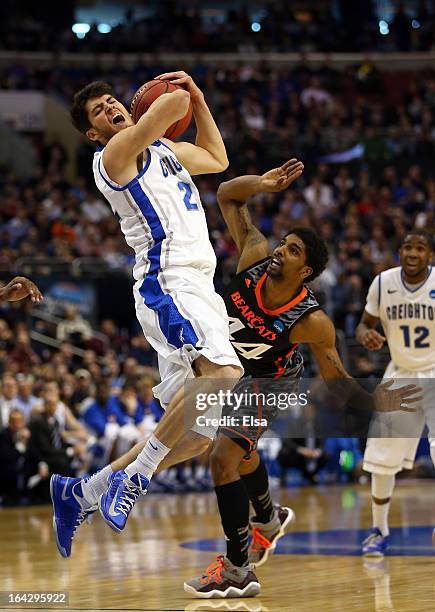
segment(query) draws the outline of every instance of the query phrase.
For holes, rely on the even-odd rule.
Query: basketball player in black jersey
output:
[[[416,387],[410,385],[399,390],[390,390],[388,385],[379,386],[373,396],[363,391],[345,370],[335,347],[335,329],[331,320],[323,311],[306,283],[315,279],[325,268],[328,258],[327,246],[312,229],[299,227],[286,234],[271,254],[267,240],[251,222],[246,201],[255,194],[285,190],[303,172],[303,164],[293,158],[281,167],[270,171],[261,176],[241,176],[222,184],[218,191],[218,201],[227,225],[239,251],[237,274],[224,295],[230,322],[230,338],[245,369],[245,376],[233,390],[233,394],[246,390],[256,392],[258,379],[268,379],[267,392],[272,393],[279,380],[281,392],[283,380],[288,381],[287,391],[292,391],[303,370],[303,360],[297,349],[299,343],[307,343],[313,352],[321,374],[325,380],[341,380],[349,405],[364,403],[372,408],[385,411],[396,410],[416,392]],[[266,469],[255,449],[259,438],[271,423],[277,410],[264,407],[263,419],[257,419],[261,406],[241,405],[235,414],[232,406],[223,409],[223,415],[237,414],[236,424],[220,428],[214,443],[210,461],[220,515],[227,543],[227,552],[208,567],[204,575],[185,583],[184,590],[198,597],[239,597],[256,595],[260,590],[259,582],[252,570],[264,563],[294,517],[291,508],[275,507],[271,500]],[[249,501],[257,514],[251,522],[253,537],[248,549]],[[252,425],[246,425],[242,416],[253,418]]]

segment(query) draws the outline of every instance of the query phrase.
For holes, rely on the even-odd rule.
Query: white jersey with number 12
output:
[[[371,315],[380,318],[388,344],[392,360],[395,366],[401,369],[412,371],[422,371],[433,368],[435,364],[435,272],[431,267],[426,281],[415,287],[409,287],[404,283],[402,267],[397,267],[381,273],[373,280],[368,293],[365,310]]]

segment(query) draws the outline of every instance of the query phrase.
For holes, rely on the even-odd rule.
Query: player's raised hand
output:
[[[396,381],[393,379],[379,385],[374,392],[374,396],[376,408],[379,412],[390,412],[397,411],[414,412],[417,410],[407,405],[420,402],[423,398],[421,387],[414,384],[403,385],[403,386],[393,389],[390,388]]]
[[[154,79],[167,80],[176,85],[182,86],[190,93],[192,101],[200,97],[203,97],[203,93],[200,88],[196,85],[191,76],[190,76],[184,71],[175,71],[161,74],[155,77]]]
[[[294,158],[287,161],[286,163],[279,167],[271,170],[261,176],[261,191],[266,192],[278,192],[287,189],[296,179],[300,177],[303,171],[304,167],[303,163],[295,158]]]
[[[362,346],[367,349],[372,351],[379,350],[383,347],[386,340],[386,338],[374,329],[369,329],[360,336],[359,340]]]
[[[35,283],[24,277],[16,277],[4,287],[0,289],[0,301],[18,301],[23,299],[29,297],[32,302],[39,303],[44,298]]]

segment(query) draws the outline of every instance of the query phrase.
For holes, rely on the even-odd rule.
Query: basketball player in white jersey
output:
[[[423,399],[416,412],[407,414],[399,412],[382,417],[382,423],[374,423],[372,431],[378,430],[376,435],[381,436],[386,425],[392,438],[372,437],[368,439],[364,459],[364,469],[372,474],[372,500],[373,530],[363,542],[362,550],[364,555],[382,557],[387,547],[389,534],[388,515],[396,475],[400,470],[412,468],[418,444],[426,423],[429,430],[431,458],[435,464],[435,273],[431,266],[433,251],[433,237],[428,231],[413,228],[406,236],[400,250],[400,266],[381,273],[374,279],[369,290],[364,313],[356,331],[356,338],[367,350],[380,350],[387,341],[392,359],[383,377],[389,379],[404,378],[416,383],[423,389]],[[380,320],[385,336],[375,329]]]
[[[159,96],[135,125],[127,110],[114,96],[111,86],[102,82],[91,83],[75,95],[71,115],[77,129],[98,145],[93,164],[95,182],[117,216],[127,243],[134,249],[136,262],[133,269],[136,312],[146,338],[158,353],[161,382],[153,391],[167,412],[137,458],[124,469],[108,466],[87,482],[55,475],[51,478],[51,491],[54,508],[54,529],[59,552],[69,557],[74,531],[96,507],[97,499],[104,519],[117,532],[121,531],[138,496],[145,493],[152,475],[171,450],[176,462],[204,451],[215,434],[214,429],[189,432],[195,420],[194,402],[184,396],[183,383],[188,378],[197,377],[202,381],[201,391],[212,392],[231,389],[244,370],[229,340],[228,318],[223,300],[215,292],[213,282],[216,260],[209,238],[205,215],[197,189],[190,174],[218,173],[226,169],[228,164],[224,143],[201,91],[185,72],[173,72],[158,76],[186,88]],[[185,116],[191,101],[197,130],[196,144],[166,141],[162,136],[170,125]],[[173,449],[181,441],[178,450]]]

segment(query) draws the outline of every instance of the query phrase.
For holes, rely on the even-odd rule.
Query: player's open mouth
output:
[[[278,258],[274,257],[270,260],[269,267],[271,269],[276,269],[274,270],[280,269],[281,265],[281,263]]]
[[[114,125],[118,125],[125,122],[125,120],[124,116],[120,113],[116,113],[112,118],[112,122]]]

